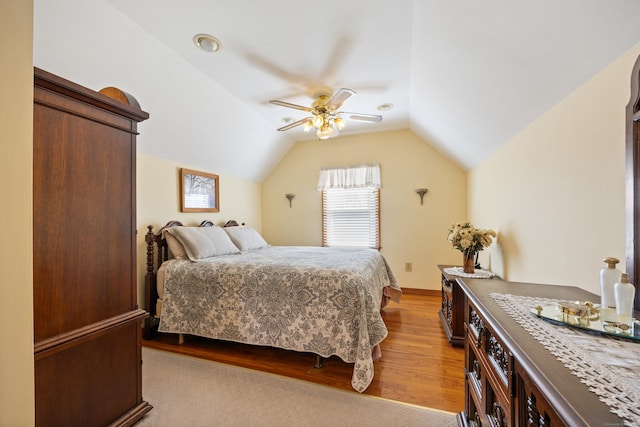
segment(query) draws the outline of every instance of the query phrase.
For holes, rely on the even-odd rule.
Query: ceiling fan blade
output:
[[[341,88],[330,98],[325,107],[329,110],[336,110],[341,107],[344,102],[352,95],[356,94],[356,92],[350,89],[345,88]]]
[[[290,103],[284,101],[276,100],[270,100],[269,103],[281,106],[300,110],[304,111],[309,112],[313,109],[310,108],[299,105]]]
[[[313,118],[311,117],[307,117],[302,119],[295,122],[289,124],[277,129],[279,131],[285,131],[301,125],[302,125]]]
[[[352,120],[364,122],[374,123],[378,123],[382,121],[382,116],[378,115],[365,114],[357,113],[342,112],[341,114],[346,115],[348,115],[348,118]]]

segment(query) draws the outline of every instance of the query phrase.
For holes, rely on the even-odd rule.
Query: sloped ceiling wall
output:
[[[152,0],[34,0],[34,64],[95,89],[113,85],[134,94],[152,117],[142,125],[138,148],[143,153],[250,180],[261,182],[296,141],[315,138],[300,132],[277,132],[282,117],[291,113],[266,102],[274,97],[307,104],[311,101],[303,89],[318,83],[361,90],[347,105],[352,111],[373,112],[382,101],[396,104],[377,128],[348,124],[346,134],[409,128],[468,170],[474,166],[640,40],[640,2],[633,0],[606,2],[599,0],[482,1],[402,0],[391,3],[385,0],[328,1],[322,4],[329,13],[314,14],[293,0],[280,0],[264,3],[194,0],[159,4]],[[222,38],[224,47],[219,57],[196,58],[191,36],[206,31]]]

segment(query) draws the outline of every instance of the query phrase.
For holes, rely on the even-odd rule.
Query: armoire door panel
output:
[[[139,401],[138,371],[141,367],[138,358],[137,336],[140,332],[140,321],[132,321],[105,334],[96,333],[94,338],[60,352],[52,351],[50,357],[36,358],[35,367],[35,397],[38,410],[36,414],[36,424],[43,426],[105,426],[122,414],[125,409],[135,407]]]
[[[43,225],[42,229],[34,230],[34,258],[38,259],[34,273],[34,306],[36,318],[47,319],[47,322],[36,322],[35,337],[36,341],[52,337],[65,331],[78,328],[134,308],[136,303],[130,290],[135,266],[132,262],[135,236],[131,202],[133,197],[134,176],[131,161],[131,136],[120,130],[109,128],[79,116],[69,116],[53,108],[41,107],[34,110],[37,121],[58,123],[57,133],[40,132],[34,136],[34,165],[40,172],[34,182],[34,220]]]

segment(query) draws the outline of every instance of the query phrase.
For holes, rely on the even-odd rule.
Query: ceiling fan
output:
[[[285,131],[303,125],[306,133],[315,127],[318,138],[323,140],[331,137],[335,131],[342,131],[346,125],[345,116],[349,119],[363,122],[378,123],[382,120],[382,116],[378,115],[355,113],[339,111],[338,110],[348,98],[357,92],[346,88],[341,88],[331,97],[325,94],[317,95],[315,100],[310,107],[303,106],[278,100],[268,101],[272,104],[300,110],[311,113],[311,116],[302,119],[286,125],[276,130]]]

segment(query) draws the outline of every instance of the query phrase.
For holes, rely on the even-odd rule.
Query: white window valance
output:
[[[380,164],[368,164],[339,168],[321,168],[317,188],[318,191],[333,189],[366,188],[381,188]]]

